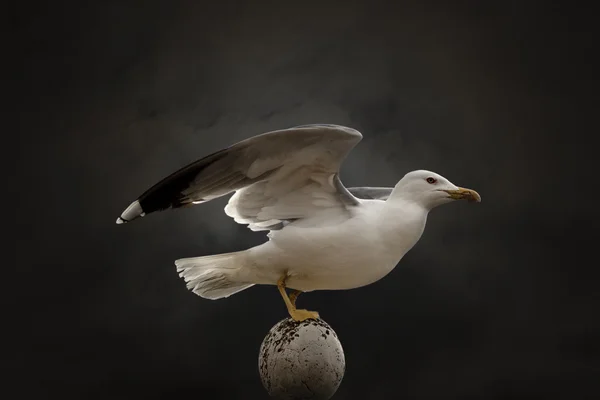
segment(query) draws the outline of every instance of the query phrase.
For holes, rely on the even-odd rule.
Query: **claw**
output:
[[[295,302],[298,296],[301,292],[296,290],[289,296],[287,295],[285,283],[286,277],[285,275],[278,280],[277,285],[281,295],[285,303],[289,314],[294,320],[299,322],[303,321],[307,319],[318,319],[319,317],[318,312],[301,309],[296,309]]]
[[[300,322],[301,322],[307,319],[319,319],[319,315],[318,312],[306,310],[307,309],[294,309],[296,310],[289,311],[290,315],[295,321]]]

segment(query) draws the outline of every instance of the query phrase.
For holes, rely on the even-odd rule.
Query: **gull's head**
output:
[[[481,202],[481,197],[477,192],[471,189],[462,188],[455,185],[447,179],[436,173],[424,170],[418,170],[407,173],[395,186],[392,196],[415,202],[430,210],[440,205],[462,199],[475,202]]]

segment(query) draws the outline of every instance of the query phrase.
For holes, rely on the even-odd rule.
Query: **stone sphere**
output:
[[[337,335],[327,323],[320,319],[310,319],[300,322],[287,318],[276,324],[265,337],[260,348],[259,359],[259,370],[262,382],[271,397],[278,399],[329,399],[334,395],[342,380],[345,370],[345,359],[343,349]]]

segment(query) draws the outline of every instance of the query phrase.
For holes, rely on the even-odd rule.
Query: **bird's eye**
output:
[[[436,183],[437,180],[436,179],[432,177],[429,177],[425,180],[429,183],[432,184]]]

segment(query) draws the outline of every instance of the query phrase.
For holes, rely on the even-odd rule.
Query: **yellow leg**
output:
[[[286,277],[285,275],[278,280],[277,285],[280,293],[286,305],[288,312],[292,318],[296,321],[303,321],[307,319],[318,319],[320,315],[316,312],[303,309],[296,309],[295,305],[295,301],[299,293],[292,294],[294,300],[293,301],[289,298],[287,293],[285,283]]]
[[[294,307],[296,306],[296,301],[298,297],[302,292],[303,291],[298,290],[294,290],[289,294],[289,298],[291,302]]]

